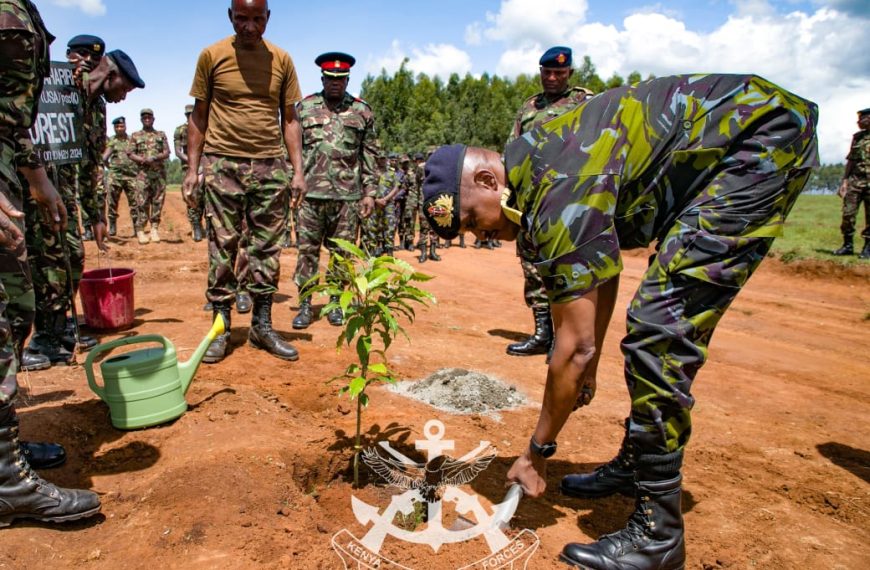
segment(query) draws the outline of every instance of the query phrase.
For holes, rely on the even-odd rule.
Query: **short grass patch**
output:
[[[773,253],[785,263],[807,259],[825,260],[847,265],[868,262],[859,261],[856,256],[839,257],[831,255],[831,251],[840,247],[842,240],[840,230],[842,201],[837,195],[809,195],[805,194],[800,196],[786,222],[784,236],[776,239],[772,249]],[[856,230],[856,237],[860,235],[862,229],[863,210],[859,214],[859,226]],[[863,244],[859,236],[855,243],[856,251],[860,251]]]

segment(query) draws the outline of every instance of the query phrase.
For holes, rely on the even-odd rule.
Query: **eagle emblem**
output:
[[[453,223],[453,219],[454,199],[452,195],[442,194],[433,204],[429,206],[428,211],[429,216],[441,227],[450,228]]]

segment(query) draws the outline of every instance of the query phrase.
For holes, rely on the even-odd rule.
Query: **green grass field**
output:
[[[784,236],[776,239],[773,246],[773,253],[784,262],[806,259],[828,260],[845,265],[868,262],[858,260],[856,256],[837,257],[830,254],[832,250],[836,249],[843,243],[840,231],[842,199],[835,195],[802,195],[786,221]],[[859,226],[856,232],[855,248],[858,252],[863,245],[860,236],[864,216],[863,209],[859,213]]]

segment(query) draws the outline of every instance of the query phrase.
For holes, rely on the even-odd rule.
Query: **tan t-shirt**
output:
[[[279,113],[289,113],[301,96],[294,65],[288,53],[265,40],[253,49],[237,48],[234,43],[235,36],[231,36],[204,49],[199,58],[190,95],[209,104],[209,118],[203,152],[228,156],[252,158],[272,158],[284,155],[281,138]]]

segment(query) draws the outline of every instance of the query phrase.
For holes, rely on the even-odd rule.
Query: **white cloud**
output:
[[[79,8],[85,13],[92,16],[98,16],[106,14],[106,7],[103,0],[52,0],[53,3],[59,6],[66,7]]]
[[[412,48],[411,53],[407,53],[398,40],[394,40],[388,53],[372,61],[367,67],[368,72],[378,74],[382,69],[392,73],[399,69],[404,59],[408,58],[407,68],[411,70],[416,74],[424,73],[432,77],[436,76],[446,79],[453,73],[464,75],[472,70],[472,62],[468,53],[451,44],[430,44],[422,48]]]
[[[810,14],[803,12],[779,13],[765,0],[736,0],[734,13],[723,23],[708,33],[692,31],[676,15],[658,12],[648,7],[625,18],[620,26],[585,21],[586,1],[552,3],[560,15],[557,25],[545,30],[539,23],[534,0],[504,0],[499,14],[487,16],[492,26],[484,31],[485,38],[504,40],[507,46],[497,66],[497,73],[510,76],[536,72],[538,59],[544,48],[559,42],[574,48],[576,60],[588,54],[603,79],[617,72],[624,77],[633,71],[660,76],[679,73],[700,72],[757,73],[818,104],[820,108],[819,140],[823,162],[842,162],[855,126],[855,110],[868,106],[867,95],[870,91],[870,52],[867,48],[866,33],[868,22],[845,12],[823,7]],[[524,18],[519,9],[528,10]]]
[[[474,22],[466,27],[464,39],[465,39],[466,44],[473,46],[481,45],[482,41],[482,25],[478,22]]]

